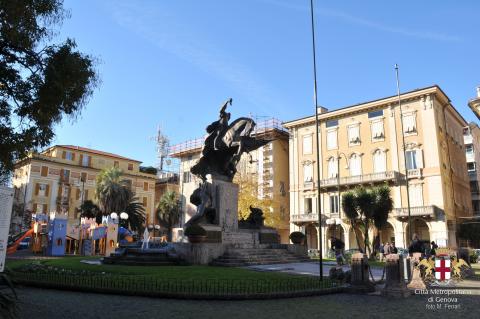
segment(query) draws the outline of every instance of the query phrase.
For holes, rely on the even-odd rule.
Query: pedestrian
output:
[[[395,247],[395,242],[392,242],[391,247],[391,253],[393,254],[397,254],[398,252],[398,250],[396,246]]]
[[[334,250],[335,254],[336,262],[337,262],[337,266],[340,266],[344,264],[343,250],[345,246],[344,242],[341,240],[333,236],[331,238],[331,249]]]
[[[383,261],[384,257],[384,245],[382,242],[379,248],[380,254],[380,261]]]
[[[423,256],[424,252],[423,243],[420,241],[417,234],[413,234],[413,239],[409,247],[409,253],[412,257],[413,253],[421,253]]]
[[[430,255],[434,257],[435,257],[436,253],[436,248],[437,250],[438,246],[433,240],[431,243]]]
[[[389,242],[387,242],[384,247],[384,254],[385,258],[391,253],[390,251],[391,247]]]

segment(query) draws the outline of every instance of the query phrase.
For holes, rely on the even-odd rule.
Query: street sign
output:
[[[13,199],[13,189],[4,186],[0,186],[0,272],[3,272],[5,264],[5,261],[8,243],[8,236],[9,232],[12,209]]]

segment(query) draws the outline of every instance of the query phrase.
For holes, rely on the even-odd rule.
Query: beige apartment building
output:
[[[290,227],[289,218],[288,173],[288,133],[282,126],[280,121],[275,119],[268,119],[257,123],[254,134],[261,138],[271,139],[271,142],[249,154],[243,154],[237,166],[237,177],[242,176],[258,185],[258,197],[270,199],[272,203],[271,212],[278,215],[274,227],[279,232],[281,243],[288,243],[288,239]],[[170,150],[170,156],[180,159],[180,175],[179,190],[181,197],[183,214],[182,225],[186,222],[195,214],[196,206],[190,203],[190,196],[197,187],[200,181],[197,177],[190,173],[190,169],[200,157],[204,139],[200,138],[172,146]]]
[[[15,190],[15,203],[24,205],[26,210],[36,213],[67,212],[69,226],[78,225],[81,202],[87,200],[93,200],[94,196],[96,176],[102,169],[110,167],[119,167],[123,172],[124,179],[128,181],[136,196],[145,208],[147,220],[153,224],[154,213],[155,175],[140,172],[140,161],[101,151],[70,145],[55,145],[40,153],[31,153],[24,159],[16,163],[12,183]],[[13,231],[18,231],[21,224],[22,216],[12,216]]]
[[[341,192],[352,189],[358,185],[368,185],[389,184],[395,208],[388,218],[388,224],[380,233],[382,242],[395,242],[397,247],[409,247],[411,234],[416,233],[424,240],[435,241],[441,246],[457,247],[456,226],[465,217],[472,216],[472,206],[463,138],[463,130],[468,124],[452,105],[446,94],[436,85],[401,94],[401,111],[396,95],[331,111],[319,107],[320,171],[320,180],[318,185],[315,125],[315,115],[284,123],[290,132],[289,150],[290,176],[290,213],[291,231],[298,230],[306,232],[309,249],[318,249],[319,218],[317,212],[321,212],[322,250],[325,254],[330,246],[330,236],[334,234],[345,242],[345,249],[357,247],[354,234],[341,209]],[[408,228],[408,203],[409,199],[412,233]],[[320,186],[321,208],[317,208],[317,194]]]

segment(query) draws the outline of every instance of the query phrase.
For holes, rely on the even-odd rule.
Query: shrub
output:
[[[185,236],[206,236],[207,234],[206,230],[204,228],[197,224],[193,224],[195,225],[189,225],[185,230]]]
[[[296,244],[300,244],[303,240],[305,237],[305,236],[302,232],[296,231],[294,232],[292,232],[289,237],[292,242],[292,243]]]

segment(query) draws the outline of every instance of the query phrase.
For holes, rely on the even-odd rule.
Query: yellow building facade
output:
[[[441,246],[457,247],[456,226],[464,217],[472,216],[472,206],[463,139],[463,130],[467,123],[451,104],[445,93],[437,85],[401,94],[401,112],[396,95],[331,111],[318,107],[319,118],[320,182],[317,181],[317,166],[315,116],[308,117],[284,123],[290,132],[289,152],[290,208],[291,231],[299,230],[306,232],[309,249],[318,249],[319,220],[318,211],[321,215],[322,250],[325,254],[330,246],[330,236],[334,234],[345,242],[345,249],[357,247],[354,233],[341,208],[341,193],[361,185],[389,184],[395,208],[389,217],[387,226],[380,231],[381,243],[394,241],[397,247],[409,247],[411,234],[416,233],[424,240],[435,241]],[[408,230],[408,215],[409,207],[413,231]],[[318,186],[320,190],[321,207],[317,207]],[[408,194],[406,185],[408,181]]]
[[[79,225],[80,213],[79,208],[84,200],[94,200],[96,177],[103,168],[118,167],[123,171],[123,178],[130,184],[133,191],[145,208],[147,221],[153,223],[154,213],[155,175],[140,172],[140,161],[101,151],[70,145],[56,145],[40,153],[32,153],[26,158],[16,163],[12,183],[15,190],[15,203],[23,204],[25,209],[35,213],[41,213],[62,212],[67,213],[69,226]],[[15,232],[15,226],[21,224],[20,216],[13,216],[12,227]]]

